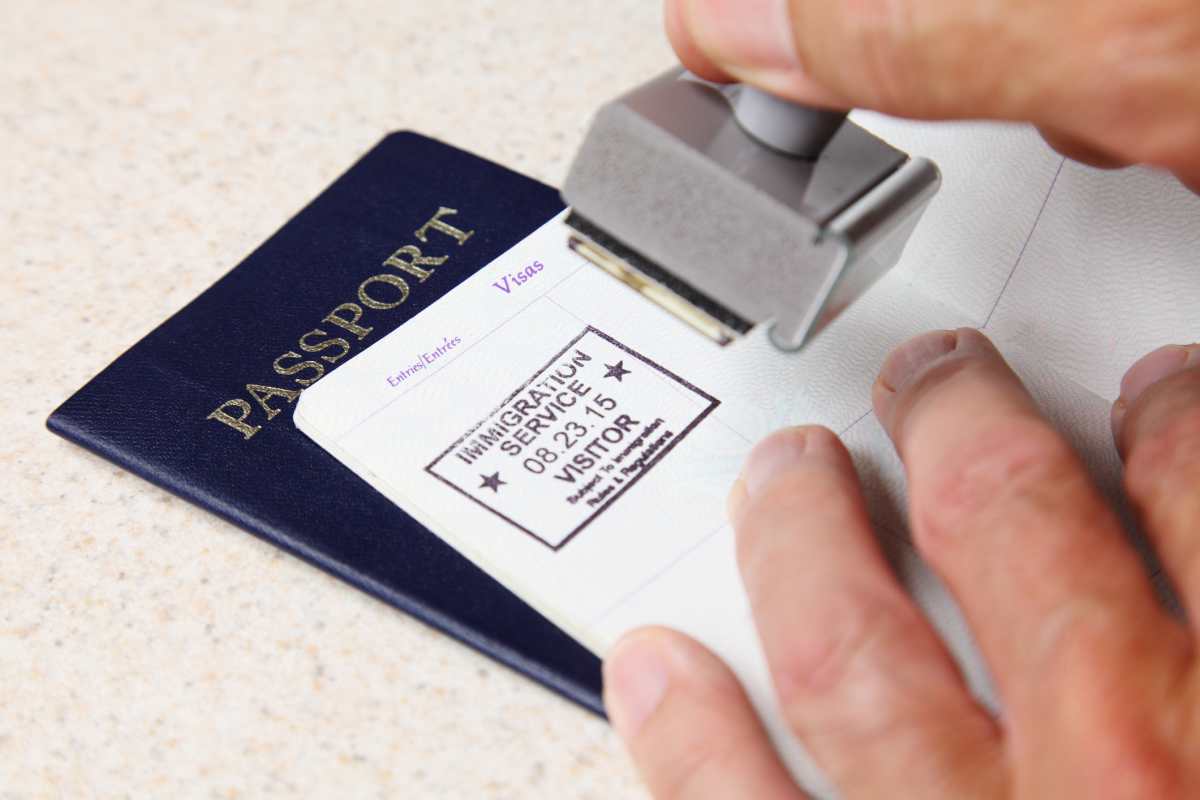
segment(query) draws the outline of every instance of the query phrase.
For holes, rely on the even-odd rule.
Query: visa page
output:
[[[1196,339],[1200,284],[1189,261],[1200,245],[1200,204],[1170,179],[1141,170],[1114,177],[1065,163],[1023,127],[914,125],[865,115],[861,121],[900,147],[935,159],[946,181],[899,266],[798,355],[776,351],[761,330],[722,350],[570,252],[559,216],[419,315],[303,393],[294,417],[299,428],[405,510],[601,656],[624,633],[643,624],[664,624],[694,636],[722,656],[740,677],[788,764],[803,784],[822,796],[830,791],[781,721],[735,564],[733,533],[725,518],[724,498],[754,442],[791,423],[823,424],[841,433],[854,455],[896,569],[955,654],[975,692],[990,703],[990,682],[952,599],[905,542],[902,469],[870,408],[870,385],[888,350],[909,336],[934,328],[983,327],[997,340],[1043,406],[1081,451],[1102,485],[1115,493],[1119,468],[1108,433],[1108,406],[1125,365],[1158,343]],[[1130,197],[1148,207],[1130,212]]]

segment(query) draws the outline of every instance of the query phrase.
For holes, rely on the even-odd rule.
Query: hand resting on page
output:
[[[1200,676],[1195,627],[1163,610],[1139,559],[1073,450],[1040,414],[1024,387],[989,340],[973,329],[924,334],[892,352],[873,387],[874,409],[906,466],[913,543],[954,593],[996,680],[1004,717],[996,718],[974,699],[942,643],[893,575],[871,531],[858,479],[846,448],[830,430],[812,427],[779,431],[754,448],[730,497],[739,565],[778,697],[789,725],[844,798],[1200,798]],[[660,800],[803,797],[776,755],[734,675],[701,645],[675,632],[656,628],[634,631],[616,645],[605,663],[606,705],[653,795]],[[1142,358],[1126,373],[1111,414],[1115,441],[1125,464],[1124,487],[1188,612],[1200,607],[1200,345],[1164,347]]]

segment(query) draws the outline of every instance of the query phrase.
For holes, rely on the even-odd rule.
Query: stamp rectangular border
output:
[[[653,468],[681,441],[720,404],[719,400],[660,364],[632,349],[594,326],[588,325],[540,367],[523,383],[471,428],[448,447],[424,468],[425,472],[556,553],[563,548]],[[486,423],[493,416],[529,387],[539,375],[549,368],[589,333],[596,335],[707,401],[707,406],[667,444],[646,463],[644,469],[635,477],[622,486],[602,505],[582,521],[557,545],[553,545],[531,530],[490,506],[450,480],[435,471],[437,464],[459,447]]]

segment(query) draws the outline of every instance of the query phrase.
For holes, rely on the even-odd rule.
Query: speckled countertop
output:
[[[616,739],[602,722],[445,637],[46,432],[43,420],[56,405],[131,344],[229,269],[389,130],[411,127],[550,182],[560,182],[590,114],[601,102],[672,63],[653,0],[546,2],[223,2],[3,0],[0,18],[0,501],[0,798],[179,797],[615,798],[643,796]]]

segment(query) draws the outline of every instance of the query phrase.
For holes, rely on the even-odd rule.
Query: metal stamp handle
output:
[[[767,146],[793,156],[809,159],[816,159],[846,119],[846,112],[813,108],[790,102],[749,86],[742,86],[731,99],[734,115],[740,126],[750,135]]]

